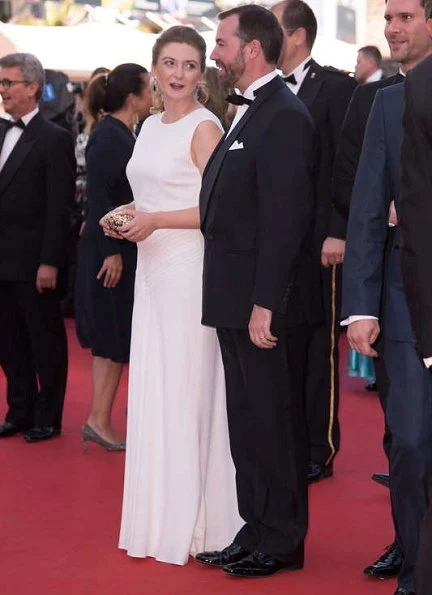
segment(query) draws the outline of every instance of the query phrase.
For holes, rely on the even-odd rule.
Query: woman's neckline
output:
[[[207,109],[203,107],[205,106],[199,106],[190,111],[182,116],[176,120],[172,122],[164,122],[163,119],[163,114],[166,112],[161,112],[160,117],[160,122],[165,126],[170,126],[176,124],[180,122],[197,111],[203,109]]]

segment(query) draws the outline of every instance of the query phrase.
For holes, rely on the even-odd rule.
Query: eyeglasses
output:
[[[20,83],[29,84],[31,83],[31,81],[23,80],[12,80],[5,78],[4,79],[0,79],[0,85],[4,88],[2,89],[8,90],[12,85]]]

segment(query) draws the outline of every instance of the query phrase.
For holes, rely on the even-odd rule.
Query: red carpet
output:
[[[148,560],[131,559],[117,549],[124,457],[124,453],[107,453],[96,445],[89,444],[89,452],[83,453],[80,442],[79,429],[87,414],[90,389],[90,356],[77,345],[72,324],[69,320],[70,371],[62,437],[42,444],[26,444],[20,436],[2,440],[0,446],[0,595],[172,595],[274,595],[341,595],[392,594],[395,588],[394,581],[375,581],[362,576],[362,568],[371,562],[392,539],[388,492],[370,480],[371,473],[387,470],[381,446],[382,418],[377,398],[363,390],[364,381],[346,379],[341,400],[342,450],[335,464],[335,476],[311,487],[310,528],[307,542],[305,570],[299,572],[279,574],[269,579],[239,580],[224,576],[221,571],[204,567],[192,561],[185,567],[177,567]],[[115,413],[116,427],[123,432],[125,425],[126,381],[124,377]],[[4,380],[0,379],[1,396],[0,420],[4,413]]]

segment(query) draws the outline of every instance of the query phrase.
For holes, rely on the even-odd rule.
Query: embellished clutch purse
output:
[[[115,231],[119,230],[122,226],[134,219],[133,215],[120,213],[111,212],[113,213],[108,213],[105,217],[105,221],[110,228]]]

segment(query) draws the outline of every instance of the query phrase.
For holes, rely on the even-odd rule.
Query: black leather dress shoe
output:
[[[333,476],[333,467],[331,463],[327,465],[319,463],[312,461],[308,462],[308,473],[307,477],[308,483],[312,483],[317,482],[325,478]]]
[[[374,578],[383,579],[392,578],[398,575],[403,561],[403,557],[398,547],[394,543],[387,547],[382,556],[371,565],[365,568],[363,572],[368,576]]]
[[[404,588],[400,587],[397,587],[399,588],[395,591],[394,595],[415,595],[415,592],[413,591],[409,591]]]
[[[265,553],[255,551],[238,562],[228,565],[223,568],[224,572],[231,576],[249,578],[257,578],[270,576],[282,570],[300,570],[303,566],[303,556],[298,556],[289,562],[282,562]]]
[[[209,565],[219,567],[223,567],[229,564],[237,562],[248,556],[251,553],[235,543],[233,543],[219,551],[209,551],[197,553],[195,558],[198,562]]]
[[[38,442],[48,440],[59,435],[60,433],[60,429],[49,426],[44,426],[40,427],[35,427],[30,430],[24,434],[24,439],[28,442]]]
[[[5,422],[2,424],[0,424],[0,438],[2,438],[12,436],[24,431],[28,430],[28,426],[23,426],[11,423],[12,422]]]
[[[365,390],[370,391],[378,391],[376,382],[372,381],[373,382],[368,382],[365,386]]]
[[[375,473],[371,476],[372,480],[381,485],[388,488],[390,487],[389,478],[389,474],[387,473]]]

